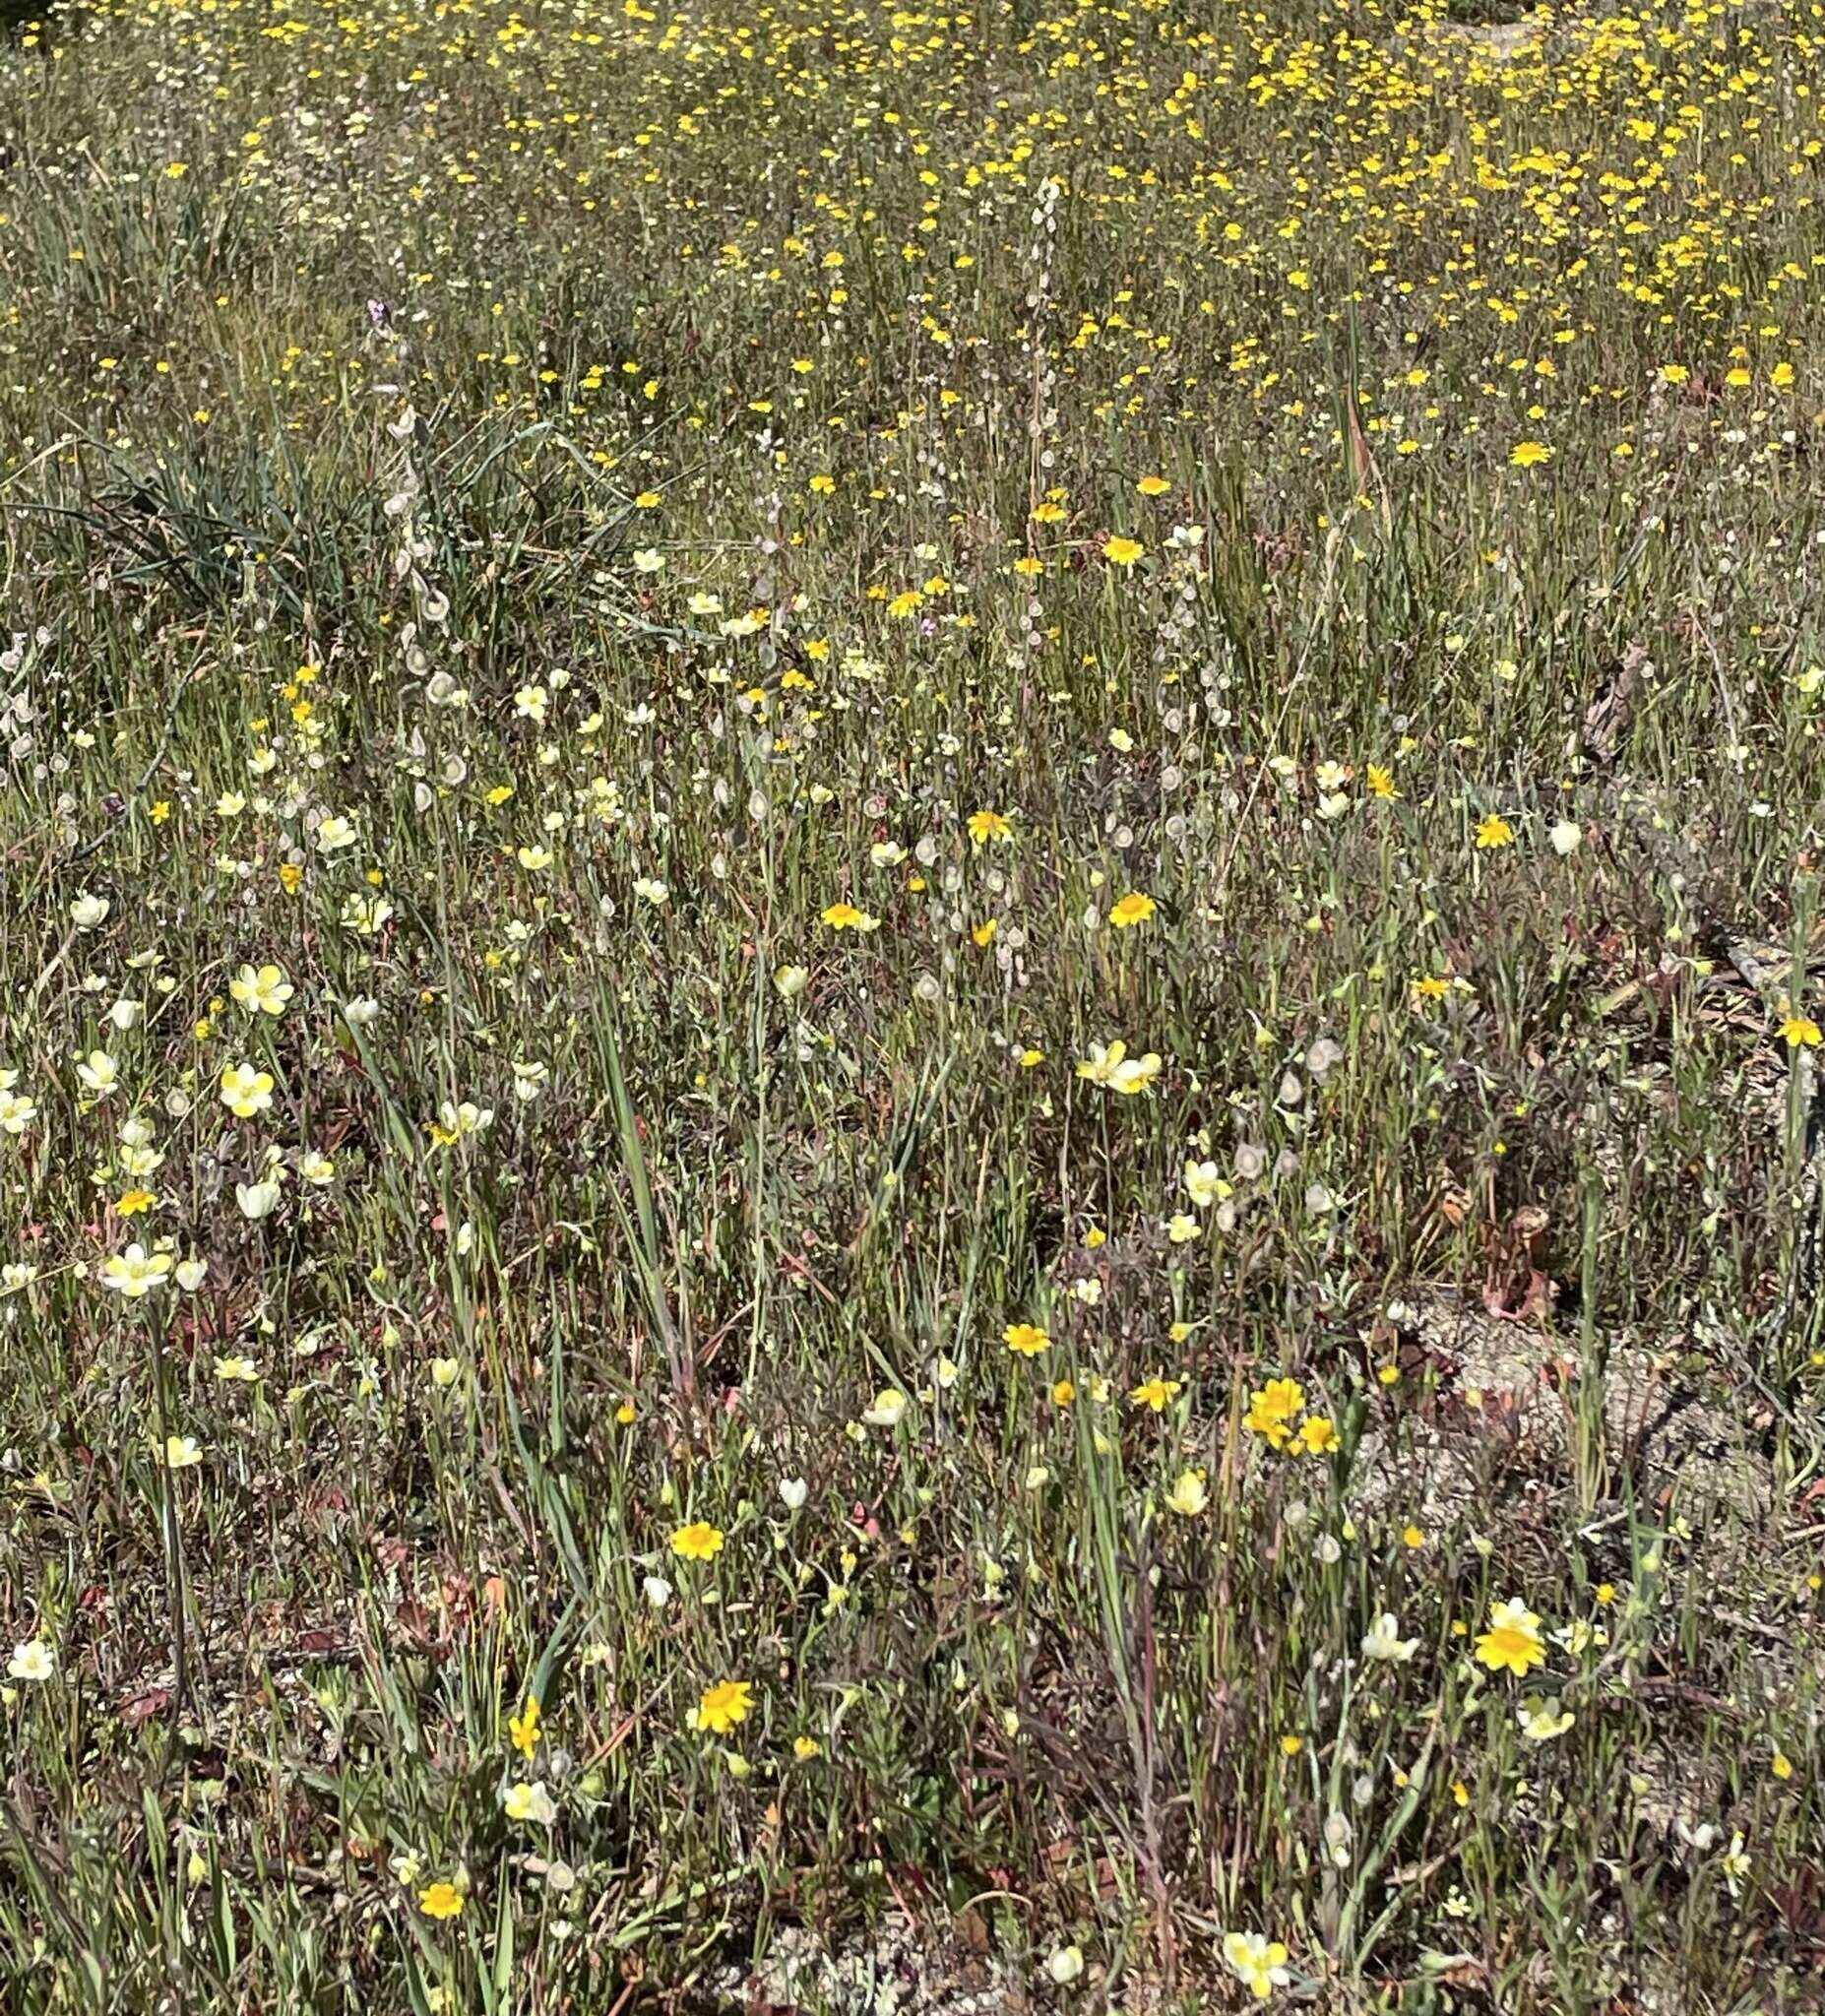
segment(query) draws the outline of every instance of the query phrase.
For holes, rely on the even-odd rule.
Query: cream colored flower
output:
[[[1165,1500],[1167,1507],[1181,1517],[1194,1518],[1201,1514],[1208,1506],[1208,1491],[1203,1472],[1187,1470],[1179,1475]]]
[[[55,1657],[51,1647],[38,1639],[17,1643],[7,1669],[9,1676],[15,1680],[31,1683],[40,1683],[49,1679],[55,1671]]]
[[[557,1818],[557,1806],[542,1781],[522,1781],[511,1786],[502,1794],[502,1806],[507,1818],[518,1822],[551,1826]]]
[[[250,964],[244,964],[229,984],[230,996],[250,1013],[277,1018],[283,1015],[294,992],[280,967],[270,963],[257,969]]]
[[[101,1263],[100,1277],[106,1288],[128,1299],[139,1299],[162,1285],[174,1265],[168,1254],[157,1252],[149,1254],[139,1242],[128,1245],[122,1253],[110,1255]]]
[[[271,1074],[243,1063],[224,1067],[220,1077],[220,1097],[237,1118],[251,1118],[271,1110],[275,1081]]]

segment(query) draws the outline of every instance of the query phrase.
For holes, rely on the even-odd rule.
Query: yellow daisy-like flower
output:
[[[1160,1414],[1182,1389],[1182,1382],[1157,1374],[1132,1389],[1128,1398],[1136,1405],[1146,1407]]]
[[[1476,830],[1476,848],[1484,850],[1501,849],[1513,843],[1516,830],[1505,817],[1496,813],[1489,813],[1480,820]]]
[[[1008,1325],[1003,1332],[1005,1344],[1010,1351],[1020,1355],[1034,1356],[1049,1348],[1052,1341],[1047,1331],[1032,1323],[1022,1322]]]
[[[973,813],[968,820],[968,829],[973,844],[979,848],[993,842],[1007,842],[1011,837],[1011,824],[1005,816],[992,810],[981,809]]]
[[[1822,1040],[1820,1025],[1815,1019],[1801,1014],[1789,1013],[1780,1027],[1780,1035],[1793,1049],[1818,1047]]]
[[[421,1912],[432,1920],[446,1921],[459,1917],[464,1908],[464,1896],[453,1883],[439,1880],[419,1892],[418,1901]]]
[[[1115,903],[1108,914],[1108,921],[1117,928],[1127,929],[1146,921],[1156,914],[1157,906],[1153,898],[1142,892],[1134,892],[1124,896]]]
[[[724,1680],[709,1687],[701,1696],[697,1712],[698,1729],[720,1735],[728,1733],[750,1713],[753,1703],[752,1685],[744,1680]]]
[[[820,919],[833,930],[851,929],[865,933],[878,928],[879,919],[844,900],[825,908]]]
[[[1518,1600],[1510,1599],[1491,1606],[1488,1630],[1477,1638],[1476,1648],[1479,1659],[1493,1671],[1509,1670],[1520,1678],[1544,1662],[1545,1655],[1541,1635],[1541,1618]]]
[[[1339,1439],[1335,1424],[1326,1417],[1310,1416],[1301,1423],[1295,1447],[1304,1452],[1315,1454],[1327,1453],[1337,1447]]]
[[[1168,480],[1157,474],[1149,474],[1139,479],[1136,486],[1142,495],[1150,498],[1160,496],[1168,492],[1171,486]]]
[[[1244,1426],[1265,1438],[1276,1449],[1283,1448],[1291,1436],[1291,1418],[1303,1410],[1305,1403],[1304,1389],[1296,1379],[1279,1377],[1251,1394],[1251,1404],[1243,1422]]]
[[[1510,456],[1511,465],[1522,470],[1545,464],[1551,459],[1552,451],[1546,444],[1532,440],[1524,440],[1516,445]]]
[[[518,1751],[530,1762],[535,1753],[540,1737],[542,1712],[537,1697],[528,1695],[522,1714],[510,1719],[510,1737],[513,1748]]]
[[[1130,537],[1118,536],[1108,538],[1102,549],[1104,558],[1113,565],[1125,568],[1131,566],[1143,556],[1145,549],[1141,542]]]
[[[700,1520],[677,1529],[671,1536],[669,1544],[671,1551],[680,1558],[695,1561],[711,1561],[724,1549],[725,1538],[722,1530],[709,1522]]]

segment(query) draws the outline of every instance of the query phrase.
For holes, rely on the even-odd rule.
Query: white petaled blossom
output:
[[[480,1107],[471,1101],[456,1102],[446,1101],[440,1104],[437,1122],[433,1123],[430,1130],[435,1141],[441,1146],[451,1146],[458,1142],[483,1133],[493,1124],[494,1109]]]
[[[1402,1639],[1400,1635],[1399,1618],[1392,1612],[1383,1612],[1376,1619],[1372,1627],[1361,1639],[1361,1654],[1365,1659],[1393,1663],[1406,1663],[1412,1660],[1419,1642],[1417,1638]]]
[[[128,1245],[122,1253],[110,1255],[100,1264],[100,1279],[106,1288],[128,1299],[137,1300],[162,1285],[172,1271],[173,1263],[168,1253],[149,1252],[137,1242]]]
[[[118,1085],[118,1074],[116,1062],[108,1053],[99,1049],[93,1049],[77,1059],[77,1074],[84,1088],[97,1099],[111,1095]]]
[[[1573,1711],[1561,1709],[1556,1701],[1538,1695],[1528,1696],[1516,1712],[1516,1719],[1525,1738],[1531,1742],[1540,1743],[1553,1740],[1570,1729],[1575,1719]]]
[[[1165,1500],[1167,1507],[1182,1517],[1191,1518],[1198,1516],[1206,1509],[1208,1502],[1208,1489],[1204,1475],[1199,1471],[1187,1470],[1179,1474]]]
[[[15,1090],[20,1079],[17,1070],[0,1068],[0,1132],[15,1137],[22,1135],[38,1114],[38,1106],[30,1095]]]
[[[344,902],[341,913],[341,920],[344,926],[363,936],[376,936],[395,914],[393,905],[380,895],[358,892],[349,895]]]
[[[502,1806],[507,1817],[517,1822],[531,1823],[550,1827],[557,1820],[557,1808],[543,1781],[523,1781],[508,1788],[502,1795]]]
[[[1162,1070],[1162,1060],[1157,1053],[1150,1052],[1139,1058],[1128,1056],[1126,1043],[1118,1040],[1105,1046],[1092,1042],[1088,1057],[1077,1064],[1077,1076],[1125,1098],[1145,1092]]]
[[[246,963],[230,982],[230,997],[248,1012],[275,1018],[282,1017],[295,990],[276,964],[268,964],[257,969]]]
[[[275,1081],[271,1074],[244,1063],[225,1067],[220,1077],[220,1095],[222,1102],[238,1118],[251,1118],[271,1110]]]
[[[123,1175],[139,1179],[150,1177],[161,1166],[165,1159],[162,1153],[152,1145],[152,1128],[145,1119],[137,1116],[125,1122],[121,1130],[117,1162]]]
[[[55,1656],[52,1648],[41,1640],[33,1639],[16,1644],[7,1670],[13,1680],[31,1683],[41,1683],[51,1678],[55,1670]]]
[[[1228,1932],[1224,1938],[1224,1951],[1227,1962],[1258,2000],[1267,2000],[1275,1987],[1289,1986],[1291,1977],[1286,1963],[1289,1957],[1287,1946],[1257,1933]]]
[[[516,1060],[513,1065],[515,1096],[523,1102],[534,1102],[546,1088],[549,1081],[549,1068],[543,1062]]]

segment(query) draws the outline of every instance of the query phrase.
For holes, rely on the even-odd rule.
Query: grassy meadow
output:
[[[0,2009],[951,2016],[997,2009],[1775,2016],[1825,2000],[1825,1100],[1814,1095],[1825,998],[1825,11],[1803,0],[1539,11],[1381,0],[983,0],[951,10],[716,0],[112,0],[11,21],[0,65]]]

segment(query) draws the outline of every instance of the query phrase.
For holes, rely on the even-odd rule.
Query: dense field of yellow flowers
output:
[[[1285,2008],[1554,2016],[1799,2011],[1824,1997],[1825,1096],[1819,1095],[1825,845],[1825,9],[1809,0],[1519,9],[1392,0],[985,0],[950,11],[712,0],[120,0],[18,17],[0,65],[0,1997],[5,2011],[817,2012]]]

